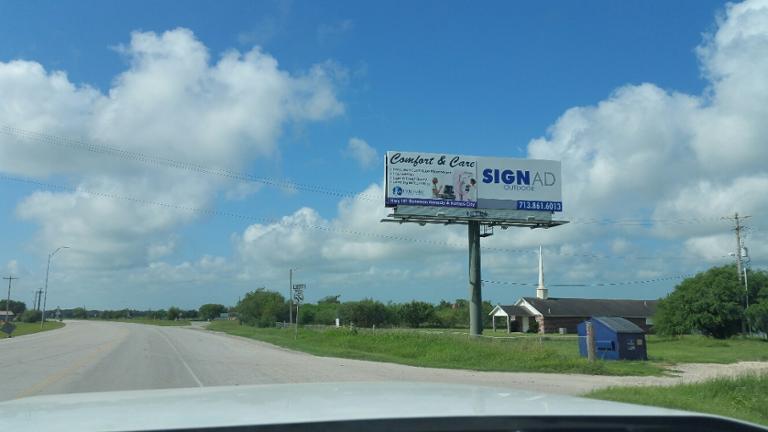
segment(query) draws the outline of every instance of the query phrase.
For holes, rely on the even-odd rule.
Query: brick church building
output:
[[[577,324],[593,316],[608,316],[625,318],[647,331],[653,326],[652,318],[656,310],[658,300],[593,299],[579,298],[561,298],[549,297],[547,289],[544,284],[544,272],[542,251],[540,247],[539,260],[539,281],[535,297],[523,297],[519,299],[512,305],[498,305],[489,313],[493,318],[493,328],[496,329],[497,318],[502,318],[508,332],[529,332],[535,320],[539,333],[576,333]]]

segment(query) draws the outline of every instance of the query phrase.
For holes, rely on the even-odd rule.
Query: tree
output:
[[[339,312],[344,322],[348,322],[360,327],[371,327],[375,325],[379,326],[392,321],[392,315],[386,305],[378,301],[370,299],[366,299],[356,302],[346,302],[341,305]]]
[[[318,324],[330,325],[335,324],[336,319],[339,315],[340,303],[318,303],[316,311],[314,318],[314,322]]]
[[[435,309],[433,305],[425,302],[415,300],[401,305],[399,312],[401,320],[411,327],[417,328],[422,324],[426,323],[434,318]]]
[[[715,267],[684,280],[666,297],[659,302],[655,318],[655,331],[663,335],[677,335],[697,331],[716,338],[726,338],[738,333],[741,327],[744,305],[744,287],[739,283],[734,265]]]
[[[72,317],[76,319],[87,319],[88,315],[86,309],[85,309],[81,307],[77,307],[72,310]]]
[[[316,323],[316,318],[318,306],[313,304],[302,304],[299,309],[299,318],[298,322],[301,324],[312,324]]]
[[[768,300],[763,300],[759,303],[750,305],[750,306],[746,311],[746,316],[750,326],[753,331],[760,332],[768,334]]]
[[[38,322],[42,319],[42,312],[37,310],[25,310],[21,315],[19,319],[23,322],[27,323],[31,323]]]
[[[341,295],[332,295],[324,297],[318,301],[318,305],[323,304],[339,304],[341,303],[339,299]]]
[[[483,328],[487,328],[492,327],[492,317],[489,313],[493,310],[494,306],[490,301],[483,301],[481,309],[482,316],[481,319],[483,324]]]
[[[263,288],[260,288],[252,292],[247,293],[244,298],[240,300],[235,309],[242,323],[253,326],[259,326],[263,327],[274,326],[276,322],[287,321],[288,317],[288,305],[284,297],[279,293],[273,291],[269,291]]]
[[[461,311],[457,308],[450,307],[439,307],[435,309],[434,316],[437,324],[442,327],[447,328],[459,327],[462,323],[460,313],[461,315]]]
[[[26,306],[24,302],[20,301],[10,300],[10,309],[13,313],[15,317],[21,314],[26,310]],[[5,311],[7,307],[5,298],[4,300],[0,300],[0,310]]]
[[[123,319],[127,318],[127,309],[122,310],[104,310],[100,312],[99,317],[102,319],[110,320],[119,319]]]
[[[206,320],[212,320],[219,317],[221,313],[226,313],[227,309],[224,305],[218,304],[203,304],[199,309],[199,318]]]
[[[150,310],[146,315],[149,319],[160,320],[165,320],[167,317],[167,311],[163,309],[159,309],[161,310],[152,311]]]
[[[168,309],[167,318],[168,320],[172,320],[172,321],[177,319],[180,318],[182,312],[180,308],[173,306]]]

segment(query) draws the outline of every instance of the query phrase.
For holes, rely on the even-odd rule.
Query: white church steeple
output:
[[[538,286],[536,292],[536,297],[540,299],[548,299],[548,290],[545,286],[544,281],[544,272],[543,259],[542,246],[540,246],[539,255],[539,267],[538,282]]]

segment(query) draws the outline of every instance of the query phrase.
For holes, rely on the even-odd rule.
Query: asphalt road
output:
[[[198,328],[166,327],[136,324],[93,321],[71,321],[62,329],[9,339],[0,340],[0,401],[35,395],[120,390],[175,388],[207,386],[280,383],[358,381],[421,381],[488,385],[564,394],[578,394],[604,386],[630,384],[670,384],[670,378],[646,377],[616,377],[556,374],[483,372],[422,368],[386,363],[319,357],[292,351],[258,341],[206,331]]]

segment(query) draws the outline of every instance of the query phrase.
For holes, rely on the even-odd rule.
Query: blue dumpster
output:
[[[579,349],[581,357],[587,357],[586,322],[591,321],[595,337],[596,353],[596,358],[607,360],[617,360],[621,359],[632,360],[647,360],[647,355],[645,333],[641,328],[628,320],[620,317],[592,317],[588,320],[577,324],[579,338]]]

